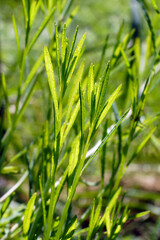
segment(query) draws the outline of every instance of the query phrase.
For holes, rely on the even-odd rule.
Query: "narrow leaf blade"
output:
[[[23,227],[23,232],[25,236],[28,232],[30,227],[31,222],[31,218],[33,211],[33,209],[35,202],[37,194],[38,193],[34,193],[27,204],[27,206],[24,214]]]

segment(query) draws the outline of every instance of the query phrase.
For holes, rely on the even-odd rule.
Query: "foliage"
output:
[[[125,224],[132,219],[141,217],[149,213],[149,211],[141,212],[135,215],[131,214],[131,210],[125,203],[125,192],[120,183],[128,167],[151,138],[157,139],[155,134],[156,130],[155,123],[159,117],[159,113],[151,116],[145,111],[146,99],[159,82],[157,70],[160,62],[160,37],[154,28],[144,1],[138,0],[143,11],[148,27],[148,33],[146,37],[145,67],[141,71],[141,43],[139,38],[133,39],[134,30],[123,36],[124,22],[120,27],[111,49],[111,53],[107,62],[105,55],[108,45],[109,36],[107,35],[100,60],[96,65],[85,63],[85,51],[84,46],[86,33],[79,38],[77,26],[72,38],[67,36],[68,30],[73,18],[78,10],[77,6],[73,7],[73,0],[54,1],[48,0],[30,1],[22,0],[24,15],[24,27],[25,31],[24,44],[22,45],[16,21],[17,16],[12,16],[13,25],[17,47],[17,64],[15,68],[16,74],[19,78],[14,88],[15,104],[15,110],[12,115],[10,109],[11,94],[8,90],[7,85],[8,80],[3,72],[1,80],[1,94],[5,102],[6,114],[1,116],[1,129],[5,128],[5,133],[1,131],[0,160],[0,170],[3,175],[10,176],[14,173],[18,182],[6,192],[0,199],[1,204],[0,213],[0,235],[1,239],[61,239],[105,239],[112,240],[121,234]],[[17,152],[9,150],[13,148],[15,135],[19,125],[25,129],[25,117],[29,120],[29,113],[33,96],[37,96],[40,90],[42,94],[41,104],[44,109],[43,124],[42,130],[38,132],[38,136],[32,136],[32,140],[27,144],[24,136],[24,143]],[[76,215],[74,211],[74,204],[81,182],[87,185],[98,185],[98,192],[94,195],[92,203],[87,208],[83,214]],[[29,198],[28,203],[18,204],[14,207],[17,191],[28,178]],[[44,31],[48,31],[48,39],[42,52],[43,45],[37,52],[38,56],[34,57],[34,52]],[[109,87],[114,79],[119,77],[123,71],[125,74],[123,84],[119,84],[110,94]],[[89,176],[94,175],[92,171],[95,161],[99,169],[97,170],[100,181],[89,182]],[[106,164],[110,164],[111,172],[108,183],[105,180]],[[31,29],[38,23],[38,17],[39,13],[43,14],[43,20],[35,32]],[[107,150],[110,145],[116,146],[112,148],[112,159],[108,160]],[[158,19],[159,11],[156,2],[152,1],[153,8]],[[84,222],[89,218],[89,225],[84,228]],[[33,125],[39,124],[39,119],[37,118]],[[21,139],[20,132],[17,138]],[[141,141],[139,145],[136,140]]]

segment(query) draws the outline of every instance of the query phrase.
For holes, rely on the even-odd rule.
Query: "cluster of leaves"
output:
[[[19,80],[16,95],[15,112],[12,117],[9,108],[9,96],[6,85],[5,74],[2,75],[2,81],[3,95],[5,100],[8,128],[1,141],[1,149],[0,170],[2,174],[20,173],[20,169],[17,163],[20,158],[25,159],[26,163],[23,174],[15,185],[0,198],[1,206],[0,215],[1,239],[13,239],[19,237],[19,239],[83,239],[83,235],[87,239],[116,239],[128,220],[146,215],[148,211],[130,217],[130,210],[123,203],[125,196],[120,186],[120,182],[127,168],[156,130],[153,123],[160,116],[147,116],[142,125],[140,120],[143,113],[147,94],[157,85],[156,70],[157,66],[160,61],[160,51],[159,47],[160,37],[155,35],[150,18],[143,1],[139,0],[149,27],[147,41],[144,72],[140,73],[140,45],[138,37],[131,45],[134,30],[122,38],[124,23],[120,26],[110,59],[107,63],[103,74],[101,68],[105,61],[105,54],[108,42],[107,36],[98,66],[91,65],[85,69],[85,63],[83,55],[84,51],[83,45],[87,34],[83,35],[77,45],[78,26],[76,29],[72,40],[66,36],[66,30],[77,11],[77,7],[69,14],[72,0],[54,1],[28,1],[22,0],[25,20],[25,46],[21,51],[18,32],[15,17],[12,17],[16,37],[19,60]],[[48,79],[49,91],[48,104],[44,103],[47,112],[43,130],[31,143],[11,158],[7,158],[7,152],[14,132],[24,113],[33,94],[36,90],[36,84],[40,75]],[[82,180],[84,172],[91,164],[94,158],[101,163],[99,172],[101,180],[99,184],[99,192],[94,198],[92,205],[87,208],[83,215],[78,218],[72,210],[73,201],[76,194],[77,187]],[[48,29],[50,40],[49,45],[44,47],[44,51],[29,72],[25,80],[25,70],[29,53],[31,54],[34,45],[44,29]],[[29,181],[29,194],[30,198],[27,205],[23,204],[13,208],[15,192],[24,182],[28,177]],[[106,144],[116,142],[117,148],[114,154],[109,182],[105,185]],[[127,70],[126,88],[123,89],[121,83],[109,97],[108,90],[109,78],[122,71]],[[32,26],[40,8],[45,16],[41,26],[30,41],[30,33]],[[147,133],[131,155],[130,151],[133,141],[140,137],[143,132]],[[66,198],[63,208],[59,215],[57,208],[62,196]],[[110,122],[108,116],[112,116],[112,111],[115,118],[111,127],[107,126]],[[159,11],[155,1],[152,1],[154,8],[159,17]],[[82,227],[88,216],[90,220],[87,228]],[[52,25],[54,13],[56,21],[53,32]],[[123,97],[123,107],[119,106],[118,101]],[[90,148],[98,139],[98,143],[91,150]]]

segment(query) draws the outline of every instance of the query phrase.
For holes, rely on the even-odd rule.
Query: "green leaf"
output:
[[[95,200],[94,198],[92,208],[90,216],[89,227],[88,231],[87,240],[89,240],[91,237],[92,232],[94,228],[94,218],[95,204]]]
[[[99,224],[99,219],[102,206],[102,198],[99,198],[98,206],[97,206],[94,217],[94,226],[100,225]]]
[[[140,218],[149,214],[151,212],[149,211],[143,211],[145,212],[138,213],[134,215],[130,216],[128,220],[131,220],[136,218]]]
[[[59,198],[61,192],[64,186],[68,172],[68,166],[67,168],[63,174],[61,180],[60,178],[60,182],[55,192],[54,190],[53,193],[50,199],[50,205],[47,221],[46,228],[44,232],[44,240],[48,240],[49,239],[52,227],[53,218],[53,214],[55,209],[55,207]]]
[[[102,51],[101,58],[99,62],[97,70],[95,75],[95,79],[98,79],[99,75],[100,72],[103,65],[104,59],[105,59],[105,55],[108,44],[109,35],[107,33],[106,39],[105,37],[105,41]]]
[[[88,226],[87,228],[83,228],[82,230],[76,231],[73,236],[74,237],[79,236],[79,240],[80,239],[80,235],[84,233],[87,233],[89,229],[88,230]]]
[[[30,226],[31,222],[31,218],[33,211],[33,209],[35,202],[37,194],[38,193],[34,193],[27,204],[27,206],[24,214],[23,227],[23,232],[25,236],[29,231]]]
[[[44,20],[39,28],[37,32],[33,38],[28,48],[28,52],[29,52],[35,43],[39,36],[45,28],[51,18],[55,11],[55,6],[50,12],[49,14]]]
[[[104,103],[104,99],[106,94],[108,83],[110,71],[110,64],[108,61],[106,68],[104,72],[101,80],[100,80],[97,92],[96,100],[97,102],[96,101],[97,105],[96,103],[97,107],[97,114],[99,114],[99,113],[102,109]]]
[[[117,203],[119,195],[120,195],[121,191],[121,186],[115,193],[109,202],[109,204],[107,206],[104,214],[100,221],[100,226],[105,220],[108,234],[112,233],[111,232],[111,224],[110,215],[112,210]]]
[[[48,78],[49,85],[53,101],[55,110],[55,115],[57,122],[58,120],[58,103],[56,90],[56,86],[54,73],[53,66],[52,64],[50,55],[48,50],[46,46],[44,48],[44,57],[46,70]]]
[[[160,152],[160,139],[154,135],[151,136],[152,143]]]
[[[40,5],[40,0],[38,1],[33,0],[31,3],[30,10],[30,27],[31,27],[33,23],[35,18]]]
[[[2,82],[1,80],[2,84],[2,87],[3,91],[6,104],[7,115],[8,119],[9,126],[11,127],[11,115],[9,109],[9,105],[8,94],[6,84],[5,76],[2,72]]]
[[[89,225],[89,229],[87,237],[87,240],[92,240],[94,235],[97,231],[97,226],[99,225],[100,215],[102,204],[102,198],[100,198],[96,210],[95,209],[95,200],[93,200],[93,204],[91,213]]]
[[[7,167],[3,167],[1,171],[2,174],[11,174],[20,173],[20,171],[19,167],[15,166],[5,166]]]
[[[58,73],[60,88],[61,86],[61,69],[60,56],[59,41],[59,36],[57,26],[55,21],[55,31],[56,45],[56,52],[58,67]]]
[[[84,98],[84,93],[82,89],[81,84],[79,84],[79,91],[80,105],[81,119],[81,137],[83,138],[84,137],[84,133],[85,121],[85,113]]]
[[[19,110],[18,111],[16,120],[15,124],[17,124],[22,116],[26,108],[33,93],[34,88],[37,81],[37,77],[35,77],[31,82],[31,83],[26,89],[23,101],[21,106]]]
[[[101,152],[100,159],[101,165],[100,163],[101,171],[101,189],[104,188],[104,182],[105,172],[106,160],[107,144],[104,144],[104,145]],[[102,141],[103,139],[104,138],[106,134],[106,130],[108,127],[108,119],[106,119],[104,124],[103,126]],[[119,119],[118,117],[117,122]]]
[[[152,2],[152,4],[155,10],[158,14],[160,14],[160,10],[159,10],[155,0],[151,0]]]
[[[25,24],[27,24],[28,20],[28,16],[26,4],[26,0],[22,0],[23,7],[25,20]]]
[[[147,22],[149,29],[151,33],[153,46],[153,47],[155,51],[156,47],[155,35],[151,20],[149,15],[144,4],[143,0],[137,0],[139,3],[144,13],[145,18]]]
[[[156,126],[155,128],[150,131],[150,132],[140,144],[140,146],[139,144],[136,150],[131,157],[127,164],[127,166],[131,163],[133,159],[137,156],[144,146],[151,137],[154,132],[157,128]]]
[[[67,127],[65,131],[63,137],[62,135],[61,146],[63,144],[65,139],[72,127],[75,121],[80,108],[80,102],[79,100],[75,107],[72,113],[70,120],[67,125]]]
[[[140,117],[140,113],[143,111],[146,99],[147,94],[148,94],[149,87],[151,80],[152,76],[152,72],[149,77],[146,79],[144,87],[140,97],[140,101],[139,102],[137,115],[139,115],[136,117]]]
[[[109,203],[107,207],[107,211],[110,213],[112,210],[114,206],[117,202],[119,196],[121,192],[121,187],[120,187],[113,196]]]
[[[15,194],[16,193],[12,193],[5,201],[1,207],[0,210],[0,219],[1,219],[3,215],[8,208],[8,207],[12,200]]]
[[[48,121],[45,122],[44,131],[44,147],[46,150],[49,145],[49,125]]]
[[[106,225],[107,233],[108,238],[110,238],[111,234],[111,221],[109,212],[107,211],[105,215],[105,221]]]
[[[69,167],[68,171],[69,183],[70,186],[68,187],[71,187],[73,178],[74,178],[74,171],[77,165],[78,161],[79,152],[80,142],[79,138],[77,136],[73,142],[70,155],[69,162]],[[72,180],[71,178],[72,176]]]
[[[12,13],[12,20],[14,28],[16,38],[17,48],[18,53],[18,57],[20,57],[20,46],[18,32],[16,21],[14,16]]]
[[[66,39],[66,24],[64,24],[62,34],[62,46],[61,53],[61,57],[62,65],[64,63],[66,51],[67,40]]]
[[[43,60],[44,56],[43,55],[43,53],[38,59],[31,70],[22,88],[21,94],[22,93],[23,94],[30,83],[35,76],[36,73]]]
[[[103,146],[112,135],[117,129],[118,127],[125,118],[129,111],[129,110],[125,112],[119,120],[114,126],[110,132],[105,137],[102,141],[98,148],[97,149],[87,161],[82,170],[81,173],[82,174],[83,172],[95,157],[99,152],[102,148]]]
[[[69,54],[67,61],[66,68],[66,72],[68,72],[68,68],[71,61],[71,59],[72,55],[76,40],[78,32],[78,26],[77,26],[75,31],[71,46]]]
[[[88,103],[90,111],[91,111],[92,103],[92,95],[94,92],[94,67],[92,63],[90,66],[88,80]]]
[[[73,0],[68,0],[65,5],[65,6],[61,15],[62,19],[66,16],[69,10],[73,3]],[[51,1],[52,1],[53,0],[51,0]]]
[[[126,65],[128,72],[129,75],[132,81],[133,78],[131,65],[127,57],[127,56],[122,48],[120,46],[120,50]]]
[[[66,26],[68,27],[71,23],[73,19],[77,13],[79,9],[79,6],[76,6],[73,10],[69,16],[66,21]]]
[[[152,43],[151,34],[148,34],[146,42],[146,47],[147,45],[146,49],[145,60],[145,68],[144,68],[145,70],[148,66],[149,58],[151,57],[152,53]]]
[[[68,103],[67,106],[66,121],[65,119],[66,123],[67,123],[71,117],[72,109],[73,105],[75,101],[76,96],[78,89],[80,81],[81,82],[84,70],[84,66],[85,62],[83,61],[78,70],[76,74],[73,82],[71,87],[71,91],[69,88],[69,96],[67,100]]]
[[[72,239],[73,233],[74,235],[74,231],[76,230],[77,221],[77,217],[75,215],[71,220],[67,227],[67,229],[66,229],[62,238],[64,240],[68,240]]]
[[[112,58],[113,56],[114,58],[114,54],[115,52],[117,47],[120,43],[124,28],[124,20],[123,20],[119,28],[118,32],[116,36],[116,43],[114,47],[113,54]]]
[[[41,176],[39,176],[39,182],[41,197],[42,206],[43,214],[43,222],[44,228],[46,225],[46,215],[45,200],[43,191],[42,184]]]
[[[71,79],[76,66],[78,61],[80,57],[81,51],[86,35],[86,32],[82,37],[75,51],[72,59],[71,64],[71,66],[73,62],[73,65],[69,72],[68,73],[67,84],[69,83]],[[71,48],[72,50],[73,45]],[[73,41],[73,43],[72,46],[74,43]]]
[[[137,38],[136,37],[134,46],[135,56],[135,61],[136,65],[135,68],[135,74],[134,72],[135,78],[139,79],[137,78],[139,78],[140,70],[141,63],[140,59],[141,55],[140,50],[141,52],[140,45],[140,40],[141,39]]]
[[[118,96],[119,98],[120,92],[122,85],[120,85],[113,93],[107,101],[101,113],[100,112],[100,116],[98,116],[98,121],[96,125],[96,128],[98,128],[98,127],[103,120],[106,115],[110,109],[113,103],[116,99]]]
[[[121,42],[120,42],[123,31],[124,26],[124,22],[123,20],[119,28],[116,38],[116,42],[114,46],[113,52],[111,60],[111,64],[112,68],[115,68],[117,62],[120,56],[120,50]],[[126,40],[126,36],[128,36],[127,34],[125,37]]]

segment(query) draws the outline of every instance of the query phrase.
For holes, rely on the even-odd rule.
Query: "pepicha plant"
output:
[[[154,31],[150,17],[143,1],[138,0],[141,6],[149,28],[146,44],[145,65],[142,73],[140,69],[141,47],[140,39],[136,38],[133,44],[131,43],[134,30],[122,37],[124,24],[122,23],[112,48],[112,52],[107,62],[105,55],[108,44],[109,36],[107,35],[98,65],[84,63],[85,54],[84,45],[86,32],[78,42],[78,26],[75,30],[73,38],[67,38],[67,31],[72,20],[78,9],[76,6],[71,12],[72,0],[54,1],[50,0],[28,1],[22,0],[25,24],[25,42],[22,50],[21,48],[16,19],[13,14],[12,18],[17,44],[17,53],[19,61],[19,79],[16,91],[15,113],[11,115],[9,107],[9,95],[4,73],[2,75],[1,84],[6,110],[7,130],[1,138],[1,146],[0,172],[5,175],[22,173],[15,185],[8,190],[0,199],[1,206],[0,211],[0,239],[42,239],[46,240],[53,239],[57,240],[62,239],[106,239],[110,240],[117,239],[127,221],[136,218],[146,215],[149,211],[143,212],[133,215],[129,207],[124,203],[125,193],[120,183],[128,167],[154,133],[156,129],[153,123],[159,118],[159,114],[154,116],[148,116],[144,111],[146,99],[158,82],[157,77],[157,67],[160,61],[160,37]],[[37,89],[37,84],[40,78],[47,82],[49,87],[41,90],[48,92],[47,98],[48,102],[43,102],[46,112],[46,117],[42,130],[37,137],[20,151],[10,158],[7,153],[16,129],[33,95]],[[93,160],[97,162],[99,169],[99,183],[96,178],[92,185],[98,186],[98,192],[94,195],[92,204],[85,209],[84,213],[77,217],[74,211],[74,203],[80,183],[84,183],[88,186],[92,183],[85,181],[83,177],[92,164]],[[48,31],[49,41],[44,47],[43,53],[39,52],[39,56],[26,76],[27,61],[44,29]],[[18,204],[14,208],[16,191],[28,178],[29,184],[29,198],[28,203]],[[118,76],[121,71],[127,71],[127,77],[125,87],[121,84],[110,94],[108,88],[111,83],[110,79]],[[31,37],[32,28],[40,10],[44,15],[44,19],[35,34]],[[107,159],[107,148],[108,144],[115,144],[112,161]],[[108,182],[105,182],[106,162],[111,161],[110,177]],[[141,143],[132,151],[132,144],[141,137]],[[158,17],[159,11],[155,1],[151,1]],[[23,170],[18,165],[19,159],[24,159]],[[86,219],[90,219],[88,226],[83,227]],[[141,114],[145,115],[145,120],[141,122]],[[52,26],[54,21],[54,31]],[[103,71],[101,66],[105,66]]]

